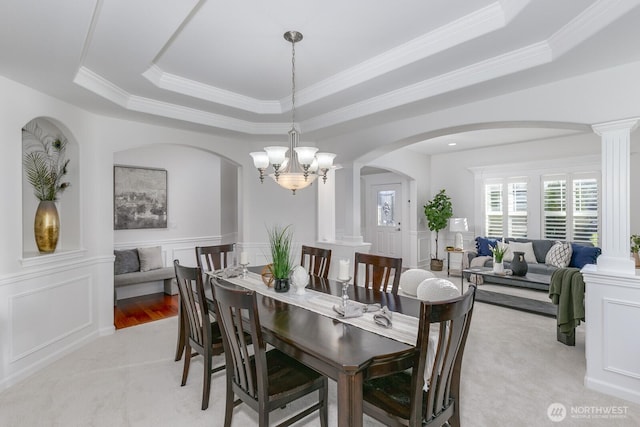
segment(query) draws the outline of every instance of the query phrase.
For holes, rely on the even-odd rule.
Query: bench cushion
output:
[[[141,283],[157,281],[171,279],[175,277],[174,267],[163,267],[163,268],[142,272],[135,272],[122,274],[114,276],[114,286],[117,287]]]

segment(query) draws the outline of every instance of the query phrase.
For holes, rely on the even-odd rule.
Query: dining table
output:
[[[351,324],[345,319],[325,315],[279,299],[276,293],[263,292],[256,295],[260,322],[264,339],[269,344],[337,382],[337,425],[343,427],[358,427],[363,425],[363,381],[370,366],[374,360],[384,360],[386,355],[406,355],[416,350],[413,345],[389,337],[384,328],[374,332]],[[417,318],[420,312],[420,301],[406,296],[378,291],[358,286],[349,285],[347,293],[350,300],[366,304],[379,304],[391,311]],[[306,291],[343,297],[343,286],[341,282],[311,275]],[[238,286],[238,282],[227,279],[222,275],[209,273],[210,280],[217,280],[232,286]],[[262,267],[252,267],[251,271],[259,275]],[[209,305],[213,309],[214,301],[208,300]]]

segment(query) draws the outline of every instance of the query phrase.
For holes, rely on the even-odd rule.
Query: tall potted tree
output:
[[[424,206],[424,212],[427,219],[428,228],[436,233],[435,238],[435,257],[433,253],[431,257],[430,269],[433,271],[441,271],[443,267],[443,259],[438,258],[438,249],[439,231],[443,229],[447,226],[448,221],[453,215],[452,205],[450,197],[446,195],[445,189],[442,189],[435,197]]]

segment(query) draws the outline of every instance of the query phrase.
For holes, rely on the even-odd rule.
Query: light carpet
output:
[[[200,357],[193,358],[187,386],[179,387],[183,363],[173,361],[177,329],[176,317],[116,331],[113,335],[100,338],[49,366],[31,377],[0,393],[0,426],[8,427],[37,426],[221,426],[224,418],[224,372],[214,374],[209,408],[205,411],[200,410],[202,386],[202,365]],[[556,341],[554,319],[477,302],[475,308],[463,364],[461,399],[462,426],[595,426],[640,426],[640,405],[585,389],[584,325],[577,328],[576,347],[568,347]],[[570,415],[560,423],[552,422],[546,413],[552,403],[562,403],[569,412],[573,409],[584,414],[585,408],[626,407],[624,416],[619,418],[575,418]],[[257,415],[242,404],[234,411],[233,426],[252,426],[257,424]],[[330,380],[329,425],[336,425],[336,384]],[[273,413],[272,420],[274,424],[296,408],[288,407]],[[312,415],[295,426],[319,426],[317,415]],[[365,416],[365,426],[381,425]],[[216,357],[215,362],[222,363],[222,357]]]

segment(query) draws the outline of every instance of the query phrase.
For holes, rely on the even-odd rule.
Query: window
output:
[[[548,239],[566,240],[567,222],[566,199],[566,180],[562,179],[553,179],[543,181],[543,207],[544,211],[543,226],[543,238]]]
[[[503,224],[502,191],[502,184],[498,183],[494,184],[489,184],[485,185],[485,195],[486,205],[485,209],[486,215],[486,222],[485,227],[487,236],[502,236]]]
[[[599,179],[591,174],[577,174],[573,175],[549,176],[543,177],[543,210],[544,214],[543,225],[543,238],[582,242],[591,242],[598,245],[598,206],[599,194],[598,185]]]
[[[475,190],[479,193],[480,213],[478,232],[490,237],[505,237],[587,242],[599,245],[599,216],[601,175],[598,163],[586,161],[580,164],[566,165],[564,160],[550,163],[546,162],[540,163],[533,162],[515,166],[493,167],[479,167],[475,173],[476,183]]]
[[[500,236],[521,237],[526,237],[528,229],[527,194],[527,185],[526,180],[513,178],[502,182],[485,183],[485,227],[487,236],[502,237]],[[506,194],[502,191],[505,187],[507,189]]]
[[[591,242],[597,245],[598,241],[598,181],[594,178],[584,178],[582,179],[574,179],[573,184],[573,211],[572,240],[582,242]]]
[[[528,225],[527,220],[527,182],[510,182],[508,185],[508,236],[515,237],[527,237],[527,229]]]
[[[378,191],[377,198],[377,225],[380,226],[391,226],[391,227],[396,225],[394,208],[395,204],[395,190],[384,190],[382,191]]]

